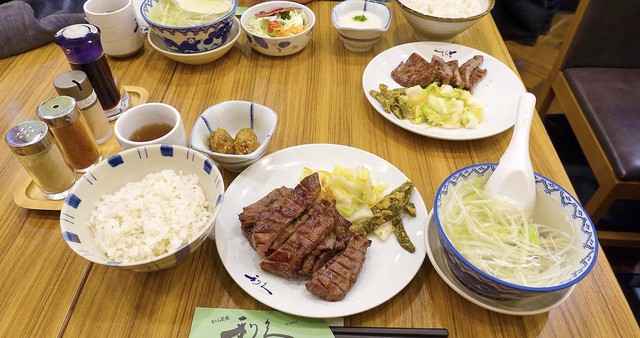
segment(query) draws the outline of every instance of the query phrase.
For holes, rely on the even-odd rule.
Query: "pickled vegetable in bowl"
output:
[[[218,19],[230,11],[233,7],[232,1],[226,0],[161,0],[148,11],[148,18],[156,23],[167,26],[180,27],[198,26]]]

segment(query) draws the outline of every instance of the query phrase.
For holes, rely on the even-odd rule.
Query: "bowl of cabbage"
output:
[[[495,169],[496,163],[474,165],[460,169],[445,179],[436,193],[433,210],[440,240],[446,261],[455,278],[473,292],[484,297],[501,300],[522,299],[568,288],[583,279],[593,269],[598,253],[598,244],[596,231],[592,221],[577,199],[553,181],[539,174],[535,173],[536,195],[533,212],[529,217],[511,203],[490,198],[484,190],[484,185]]]
[[[313,28],[316,20],[314,12],[304,5],[295,2],[283,1],[270,1],[258,4],[247,9],[240,18],[241,25],[252,48],[260,53],[271,56],[286,56],[299,52],[305,48],[310,41]]]
[[[143,18],[148,24],[151,30],[162,42],[170,52],[186,54],[206,52],[225,45],[233,26],[234,15],[237,8],[237,0],[143,0],[140,10]]]

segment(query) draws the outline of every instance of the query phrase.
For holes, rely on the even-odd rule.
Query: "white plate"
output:
[[[395,124],[414,133],[435,138],[449,140],[470,140],[483,138],[495,135],[504,131],[512,126],[515,122],[516,110],[519,97],[526,91],[522,82],[512,70],[500,61],[485,53],[469,47],[454,44],[438,42],[417,42],[397,46],[384,51],[372,59],[364,70],[363,77],[363,86],[366,97],[374,108],[384,117]],[[389,113],[385,112],[381,104],[368,94],[370,90],[379,91],[379,84],[387,84],[390,89],[402,87],[391,78],[391,71],[408,58],[414,51],[430,62],[432,55],[438,55],[446,61],[458,59],[461,64],[476,55],[481,55],[485,58],[481,67],[488,71],[486,76],[478,83],[474,89],[473,95],[486,103],[484,114],[484,120],[478,127],[471,129],[446,129],[438,127],[431,127],[426,124],[414,124],[407,120],[402,120]]]
[[[242,289],[261,303],[280,311],[295,315],[316,318],[331,318],[347,316],[365,311],[385,302],[403,289],[413,278],[423,263],[426,253],[424,234],[428,212],[418,191],[415,188],[410,201],[416,205],[417,217],[405,215],[403,221],[408,234],[417,249],[413,254],[401,249],[393,235],[384,243],[371,234],[372,243],[367,252],[365,263],[356,284],[342,301],[334,302],[325,301],[310,294],[303,285],[309,280],[302,277],[292,280],[261,270],[258,266],[261,260],[242,233],[238,217],[243,207],[253,203],[274,189],[282,186],[293,187],[299,183],[298,179],[304,167],[330,171],[337,165],[352,168],[362,164],[370,171],[372,179],[388,184],[388,192],[408,180],[404,174],[384,159],[362,150],[346,146],[326,144],[308,144],[284,149],[266,156],[243,171],[226,190],[224,203],[216,220],[215,239],[220,257],[229,274]]]
[[[475,304],[489,310],[504,314],[525,316],[526,315],[533,315],[546,312],[556,307],[565,301],[570,295],[575,287],[574,285],[566,289],[551,292],[538,296],[531,297],[523,300],[496,300],[480,296],[474,293],[461,284],[453,274],[447,264],[439,239],[437,227],[432,217],[433,213],[429,214],[426,232],[426,240],[427,254],[435,270],[446,283],[455,291],[463,297]]]

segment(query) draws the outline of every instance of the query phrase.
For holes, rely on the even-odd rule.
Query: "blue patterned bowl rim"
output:
[[[593,257],[588,265],[578,277],[572,279],[565,283],[554,286],[544,287],[533,287],[514,284],[497,278],[483,271],[467,260],[455,247],[449,240],[441,225],[437,207],[442,195],[442,191],[452,179],[465,171],[480,169],[475,171],[481,172],[483,167],[485,172],[490,168],[494,170],[498,163],[485,163],[468,166],[460,169],[448,176],[439,187],[434,199],[433,210],[434,216],[440,237],[445,241],[447,245],[456,256],[458,258],[475,272],[492,281],[498,284],[515,289],[530,292],[549,292],[564,289],[577,283],[589,274],[596,262],[598,253],[597,234],[592,221],[583,207],[574,196],[552,180],[538,173],[534,173],[537,180],[539,179],[551,183],[569,198],[582,214],[585,219],[585,225],[589,225],[593,239],[595,244],[593,248]]]
[[[227,19],[231,16],[235,14],[236,10],[237,10],[238,0],[230,0],[233,6],[232,9],[221,17],[213,21],[205,23],[200,25],[192,26],[168,26],[157,23],[147,17],[148,10],[152,7],[149,3],[155,2],[157,3],[159,1],[149,0],[144,0],[140,8],[140,12],[144,20],[148,23],[153,25],[159,27],[167,29],[194,29],[203,28],[218,23]]]

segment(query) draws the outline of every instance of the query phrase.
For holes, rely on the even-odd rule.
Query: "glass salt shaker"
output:
[[[72,70],[82,70],[87,76],[97,94],[98,99],[109,121],[114,120],[130,106],[130,95],[120,87],[112,72],[100,41],[100,31],[98,27],[88,24],[75,24],[64,28],[57,32],[54,37],[55,43],[61,47],[65,54]]]
[[[58,94],[73,97],[76,101],[78,107],[81,111],[98,145],[106,143],[112,137],[113,133],[106,116],[99,103],[95,92],[85,73],[77,70],[71,70],[58,75],[53,81],[54,86]]]
[[[60,147],[64,157],[73,169],[77,172],[86,172],[103,158],[99,152],[97,144],[84,118],[78,108],[76,102],[72,97],[66,96],[56,96],[45,101],[38,106],[37,111],[38,117],[47,124]]]
[[[76,181],[76,176],[74,170],[66,163],[60,150],[49,134],[47,125],[41,121],[25,121],[15,126],[8,131],[5,137],[5,141],[16,157],[46,198],[53,200],[59,200],[63,199],[67,196],[69,189],[73,186]]]

